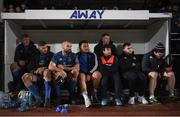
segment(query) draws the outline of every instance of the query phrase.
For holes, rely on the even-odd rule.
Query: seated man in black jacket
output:
[[[42,103],[42,99],[38,91],[37,92],[37,87],[39,88],[41,87],[42,89],[45,85],[45,106],[49,106],[50,102],[50,95],[51,89],[48,84],[51,78],[51,73],[48,69],[48,67],[52,57],[53,57],[53,53],[48,50],[48,46],[46,42],[42,41],[41,40],[38,44],[38,49],[40,50],[33,55],[32,54],[31,60],[27,68],[28,68],[28,73],[25,73],[22,77],[22,81],[23,79],[24,84],[32,94],[35,98],[36,100],[35,105],[38,106]]]
[[[160,42],[159,42],[152,51],[144,55],[142,62],[142,69],[144,73],[148,76],[150,80],[149,83],[149,88],[150,92],[149,102],[152,103],[158,103],[158,101],[154,96],[155,88],[156,90],[157,80],[159,78],[164,78],[161,76],[164,76],[168,81],[169,96],[171,97],[174,96],[175,77],[174,72],[172,70],[172,66],[167,64],[165,60],[165,49],[164,45]]]
[[[112,54],[116,55],[117,54],[115,45],[114,44],[110,37],[110,34],[106,33],[103,33],[101,37],[101,39],[98,44],[94,47],[94,52],[97,56],[98,57],[102,56],[103,54],[103,49],[104,45],[106,45],[110,46],[111,50],[112,50]]]
[[[29,62],[32,55],[34,53],[37,51],[36,47],[32,41],[31,40],[30,36],[26,34],[25,33],[22,37],[22,41],[21,44],[20,44],[16,47],[14,59],[14,63],[11,64],[10,69],[13,77],[14,85],[17,87],[14,87],[14,90],[18,90],[17,91],[22,89],[22,82],[21,77],[26,71],[26,67]]]
[[[139,92],[138,101],[139,102],[143,104],[147,104],[148,103],[144,97],[144,93],[146,85],[146,79],[147,79],[145,75],[141,71],[141,67],[140,62],[137,57],[134,53],[133,47],[132,47],[131,43],[124,43],[123,46],[123,52],[120,57],[120,71],[122,74],[123,78],[125,78],[128,82],[128,86],[130,90],[130,98],[128,102],[130,104],[135,104],[135,92]]]
[[[121,98],[121,89],[122,89],[120,76],[118,71],[119,67],[119,62],[117,56],[113,55],[111,52],[111,47],[107,45],[105,45],[103,51],[104,55],[103,55],[99,58],[100,60],[99,65],[100,71],[102,75],[101,88],[102,99],[101,104],[102,106],[106,106],[107,104],[107,98],[108,84],[109,86],[108,82],[110,78],[111,79],[114,81],[115,99],[115,104],[118,106],[122,105]]]

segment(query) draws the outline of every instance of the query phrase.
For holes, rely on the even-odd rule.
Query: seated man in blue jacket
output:
[[[175,77],[175,75],[173,71],[172,70],[172,66],[167,64],[167,62],[165,60],[165,49],[164,45],[160,42],[159,42],[152,51],[144,55],[142,62],[142,69],[144,73],[148,76],[150,81],[149,82],[149,96],[150,94],[149,101],[151,103],[158,103],[158,101],[155,97],[154,94],[156,87],[158,78],[162,78],[161,79],[165,77],[167,79],[168,83],[169,96],[172,97],[174,96]]]
[[[89,107],[91,104],[91,102],[88,96],[87,88],[87,84],[85,84],[89,81],[92,81],[93,85],[93,91],[94,89],[93,96],[97,101],[97,92],[99,85],[101,77],[101,73],[97,70],[98,66],[98,62],[97,57],[95,53],[90,52],[90,50],[89,46],[88,41],[84,40],[80,42],[79,45],[80,52],[77,54],[79,59],[80,65],[80,72],[79,77],[80,83],[80,87],[82,94],[83,97],[85,102],[85,107]]]

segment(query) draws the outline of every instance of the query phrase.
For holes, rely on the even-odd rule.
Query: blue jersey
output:
[[[46,55],[44,55],[40,54],[39,62],[39,66],[45,66],[46,62]]]
[[[87,73],[88,74],[92,73],[96,70],[98,66],[98,62],[97,57],[95,53],[87,52],[89,53],[78,52],[77,55],[79,60],[80,66],[80,72]]]
[[[80,64],[80,67],[81,71],[85,72],[86,73],[90,73],[89,62],[89,54],[84,53],[80,55],[82,56],[79,57]]]
[[[75,53],[71,52],[67,55],[64,56],[62,53],[62,51],[61,51],[57,53],[53,56],[53,57],[51,61],[57,65],[61,64],[62,65],[66,67],[71,67],[75,65],[75,64],[79,64],[79,62]]]

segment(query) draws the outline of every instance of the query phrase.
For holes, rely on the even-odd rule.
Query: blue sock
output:
[[[77,82],[78,81],[75,81],[71,80],[70,82],[69,80],[68,86],[68,90],[70,94],[70,98],[73,98],[73,94],[74,95]]]
[[[44,81],[45,89],[45,100],[46,98],[50,99],[51,90],[51,86],[50,86],[48,81]]]
[[[41,98],[40,95],[37,90],[35,85],[33,84],[29,86],[28,89],[32,94],[35,98],[36,99],[40,99]]]
[[[61,86],[57,85],[55,86],[56,96],[59,97],[61,96]]]

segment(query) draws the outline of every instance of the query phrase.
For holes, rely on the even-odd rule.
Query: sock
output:
[[[32,94],[35,98],[36,99],[40,99],[41,98],[37,90],[36,91],[36,86],[33,84],[29,86],[28,89]]]
[[[151,95],[149,98],[149,99],[154,98],[154,95]]]
[[[143,98],[145,96],[138,96],[138,98]]]
[[[55,86],[56,96],[59,97],[61,96],[61,86],[57,85]]]
[[[134,99],[136,97],[130,97],[130,99]]]
[[[174,96],[174,93],[173,93],[168,96],[172,97]]]
[[[94,97],[95,95],[97,99],[97,89],[94,89]]]
[[[94,89],[94,93],[97,93],[97,89]]]
[[[88,98],[88,94],[87,91],[83,91],[85,92],[82,92],[83,98],[86,99]]]
[[[74,97],[75,90],[77,82],[75,81],[71,81],[73,80],[69,81],[68,88],[68,90],[70,94],[70,99],[73,99]]]
[[[51,89],[51,87],[48,81],[46,81],[44,82],[45,88],[45,99],[48,99],[46,98],[50,99]]]

